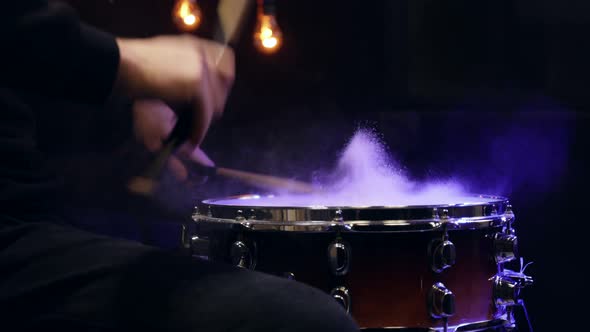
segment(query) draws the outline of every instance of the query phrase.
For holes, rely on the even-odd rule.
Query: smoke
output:
[[[517,120],[490,143],[490,164],[495,172],[498,183],[496,191],[508,195],[515,191],[525,189],[541,192],[551,190],[563,177],[567,169],[569,144],[569,137],[567,128],[562,119],[550,121],[551,117],[545,115],[546,122],[532,127],[526,116]]]
[[[410,180],[404,173],[398,163],[394,161],[388,153],[386,147],[376,132],[366,128],[362,128],[357,130],[341,153],[334,169],[330,171],[323,171],[321,175],[316,176],[314,183],[321,191],[310,195],[280,195],[269,198],[261,197],[253,201],[234,200],[220,201],[221,204],[248,204],[270,206],[386,206],[419,205],[451,204],[484,201],[484,198],[469,196],[458,182],[438,180],[425,183]]]
[[[422,139],[401,141],[396,144],[415,145],[405,154],[396,153],[395,159],[385,143],[386,138],[396,137],[396,133],[391,129],[384,134],[367,127],[359,128],[340,151],[324,155],[324,159],[337,158],[331,167],[313,171],[312,183],[324,192],[305,196],[280,194],[270,200],[258,199],[254,204],[268,205],[373,206],[392,206],[426,204],[452,204],[481,201],[476,195],[505,196],[509,198],[514,194],[535,196],[557,189],[568,169],[570,139],[572,132],[570,114],[552,105],[537,103],[528,106],[515,113],[499,112],[483,114],[447,113],[434,117],[427,115],[422,116],[423,121],[431,121],[434,125],[418,126],[417,135]],[[317,158],[307,158],[307,168],[314,168]],[[380,123],[380,129],[392,128],[389,123]],[[408,156],[427,156],[417,161]],[[420,176],[420,169],[425,169],[426,173]]]
[[[414,112],[377,112],[355,113],[356,121],[349,116],[298,111],[287,121],[282,113],[272,118],[249,120],[227,125],[209,138],[208,152],[219,166],[312,182],[324,192],[320,195],[309,195],[305,197],[280,193],[271,201],[258,201],[257,204],[348,205],[364,205],[451,204],[463,202],[473,195],[497,195],[510,197],[516,192],[528,192],[532,194],[553,190],[560,182],[567,170],[571,128],[571,120],[567,113],[552,105],[541,102],[528,106],[515,113],[505,111],[481,113],[477,111],[428,113]],[[187,191],[174,195],[179,187],[171,183],[171,190],[163,195],[175,204],[184,200],[189,207],[200,200],[249,193],[266,194],[259,189],[230,179],[210,178],[207,183],[191,186]],[[306,123],[292,132],[285,132],[283,123]],[[266,130],[252,131],[252,122]],[[364,125],[360,128],[354,125],[360,119]]]
[[[478,152],[471,154],[470,160],[464,160],[453,169],[468,191],[492,193],[509,197],[516,193],[526,193],[534,195],[556,190],[566,175],[570,158],[569,154],[572,131],[571,113],[553,110],[549,111],[545,108],[540,110],[535,110],[535,106],[530,106],[514,114],[504,114],[497,124],[477,138],[472,138],[478,143]]]

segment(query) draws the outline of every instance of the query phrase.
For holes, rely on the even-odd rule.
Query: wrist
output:
[[[138,53],[136,49],[135,41],[132,39],[120,38],[116,38],[116,41],[119,48],[119,64],[115,86],[116,91],[121,94],[132,99],[140,98],[145,93],[142,93],[138,83],[139,83],[141,76],[140,62],[138,57]]]

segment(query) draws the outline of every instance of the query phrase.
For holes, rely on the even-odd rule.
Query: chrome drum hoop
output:
[[[513,331],[515,325],[506,320],[498,319],[463,324],[456,326],[448,326],[446,329],[447,332],[506,332]],[[360,328],[361,332],[444,332],[446,328],[442,327],[424,328],[400,327],[388,327],[384,328]]]
[[[307,206],[303,207],[291,206],[282,207],[276,206],[228,205],[216,203],[228,198],[206,200],[197,206],[192,219],[198,222],[231,226],[244,227],[250,230],[269,231],[287,231],[318,232],[338,230],[362,232],[396,232],[429,231],[439,230],[444,227],[449,230],[460,229],[479,229],[491,227],[503,226],[507,219],[505,213],[508,200],[504,197],[480,195],[475,197],[486,198],[487,202],[414,206],[379,206],[363,207]],[[230,198],[235,199],[254,197],[257,195],[243,195]]]

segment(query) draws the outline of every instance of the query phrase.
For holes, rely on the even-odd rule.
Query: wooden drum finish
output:
[[[438,274],[431,269],[428,248],[431,241],[442,238],[442,232],[373,233],[369,232],[342,234],[342,240],[350,249],[351,256],[348,274],[337,276],[331,271],[327,251],[329,246],[336,238],[336,233],[272,232],[242,232],[218,230],[207,234],[211,242],[210,259],[235,264],[232,260],[231,245],[240,240],[250,248],[255,248],[255,270],[281,276],[292,276],[296,280],[323,290],[328,293],[341,286],[349,290],[351,314],[360,326],[366,328],[389,327],[431,327],[442,326],[442,320],[430,317],[428,302],[428,293],[434,283],[441,282],[454,293],[456,306],[455,314],[449,318],[449,326],[493,319],[495,309],[492,298],[492,282],[488,280],[497,272],[493,257],[491,240],[487,236],[493,229],[449,231],[449,240],[456,245],[456,264]]]
[[[352,256],[350,276],[346,278],[351,294],[353,316],[362,327],[430,327],[441,326],[441,320],[432,318],[429,312],[428,295],[431,288],[436,282],[441,282],[455,295],[455,314],[449,318],[449,325],[457,325],[465,323],[492,319],[494,312],[492,297],[492,282],[487,280],[496,273],[496,266],[491,255],[491,241],[485,238],[486,231],[457,231],[450,234],[449,239],[455,244],[457,255],[455,264],[438,274],[430,268],[430,260],[427,248],[431,240],[438,238],[442,234],[428,233],[408,233],[374,234],[358,239],[351,239]]]

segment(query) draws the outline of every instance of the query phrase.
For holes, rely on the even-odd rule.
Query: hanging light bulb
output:
[[[258,0],[258,19],[254,35],[254,44],[258,50],[264,53],[268,53],[268,54],[276,52],[281,47],[282,41],[282,33],[276,21],[274,1],[270,0]]]
[[[184,31],[192,31],[196,30],[199,26],[201,22],[201,11],[195,0],[177,0],[172,13],[174,22],[177,26],[179,28]]]

